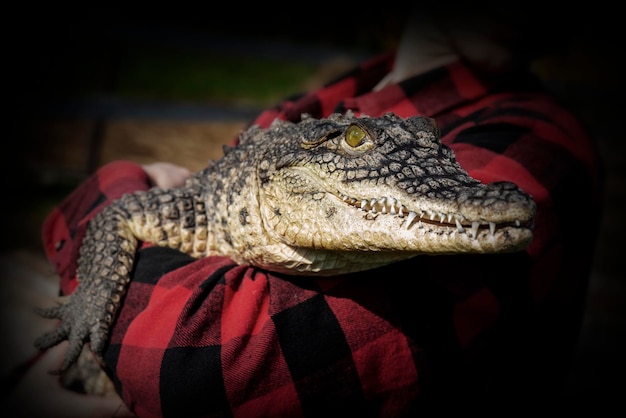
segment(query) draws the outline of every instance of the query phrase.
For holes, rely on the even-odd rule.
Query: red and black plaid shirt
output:
[[[577,120],[540,90],[540,84],[528,74],[510,74],[505,77],[482,77],[458,62],[374,92],[373,88],[393,65],[392,53],[370,60],[336,82],[262,113],[255,122],[266,128],[274,118],[298,120],[303,112],[322,117],[349,109],[374,117],[390,111],[402,116],[423,115],[437,119],[444,143],[453,149],[460,164],[474,177],[485,182],[512,180],[537,200],[536,236],[527,251],[503,255],[423,256],[368,272],[325,280],[276,275],[256,268],[237,265],[225,257],[212,257],[196,260],[169,248],[145,247],[139,253],[133,278],[105,353],[107,368],[125,402],[139,416],[316,416],[328,412],[353,416],[397,416],[410,414],[430,402],[445,400],[439,407],[470,401],[472,396],[519,396],[526,401],[558,391],[558,379],[565,376],[580,324],[595,235],[601,179],[595,148]],[[148,188],[148,178],[137,164],[119,161],[102,167],[51,213],[44,224],[43,237],[47,253],[61,277],[64,294],[74,289],[77,252],[87,221],[105,205],[127,192]]]

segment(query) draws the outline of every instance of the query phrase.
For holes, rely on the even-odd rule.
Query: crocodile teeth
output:
[[[382,214],[386,214],[387,212],[386,197],[383,197],[379,199],[378,202],[381,207],[381,209],[380,209]]]
[[[375,204],[377,203],[376,199],[371,199],[369,203],[370,211],[375,214],[377,212]]]
[[[477,238],[479,225],[480,225],[478,221],[473,221],[472,223],[471,230],[471,234],[473,239],[475,239]]]
[[[397,213],[395,205],[396,205],[398,199],[392,198],[390,200],[389,211],[389,213],[392,215],[396,215]]]
[[[397,198],[383,196],[378,198],[361,199],[353,197],[340,193],[341,199],[345,202],[371,214],[388,214],[402,218],[407,217],[405,225],[407,229],[413,226],[414,221],[418,218],[417,228],[424,228],[426,224],[432,224],[436,223],[448,227],[450,232],[455,230],[459,233],[465,233],[472,239],[476,239],[481,228],[488,229],[490,236],[494,236],[499,226],[494,222],[488,222],[472,221],[471,224],[465,216],[459,213],[445,213],[427,209],[412,211],[408,210]],[[517,227],[521,226],[521,222],[515,219],[514,223]],[[434,231],[431,227],[429,230]]]
[[[455,218],[456,228],[457,226],[457,231],[460,233],[464,233],[465,231],[465,230],[462,225],[458,218]]]
[[[408,213],[406,224],[406,225],[407,230],[410,226],[412,222],[417,216],[418,215],[414,212],[412,211]]]

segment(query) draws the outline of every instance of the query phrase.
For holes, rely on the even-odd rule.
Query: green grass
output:
[[[108,64],[105,56],[89,52],[63,70],[61,76],[64,80],[62,85],[80,96],[107,94],[122,98],[171,101],[214,102],[228,104],[247,104],[262,107],[275,104],[287,97],[306,90],[305,82],[319,70],[315,65],[298,62],[291,62],[282,58],[274,59],[254,56],[254,54],[229,54],[189,48],[142,45],[125,45],[122,49],[110,51],[112,65]],[[113,79],[108,84],[106,78]],[[60,85],[57,78],[56,88]]]
[[[115,89],[118,95],[154,99],[230,102],[249,102],[261,105],[272,104],[287,96],[299,92],[304,88],[302,83],[312,75],[316,69],[310,65],[246,56],[239,56],[211,53],[203,51],[186,49],[163,49],[143,48],[131,53],[122,64]]]

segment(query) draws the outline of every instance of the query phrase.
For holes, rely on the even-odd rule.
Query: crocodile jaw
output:
[[[532,221],[535,209],[532,199],[508,182],[502,187],[511,189],[508,202],[493,203],[491,209],[479,204],[471,205],[472,199],[466,196],[463,203],[452,201],[436,201],[418,197],[412,199],[404,198],[405,204],[393,197],[375,198],[354,198],[347,193],[313,189],[311,185],[324,183],[308,174],[299,171],[295,177],[291,171],[288,180],[284,177],[263,191],[261,213],[268,246],[252,256],[256,265],[263,265],[272,270],[281,265],[286,266],[285,272],[296,269],[302,274],[330,275],[369,269],[423,254],[437,255],[465,253],[499,253],[519,251],[532,241]],[[486,186],[479,184],[474,192],[480,194]],[[296,177],[300,187],[294,187]]]
[[[532,241],[532,230],[528,227],[507,226],[498,228],[493,233],[488,227],[475,230],[475,236],[471,229],[466,229],[462,232],[455,226],[448,225],[442,226],[417,219],[381,214],[374,214],[354,208],[349,208],[344,212],[347,216],[335,219],[332,223],[315,222],[315,217],[300,216],[289,220],[272,218],[268,219],[268,224],[275,223],[275,236],[281,238],[283,242],[276,242],[262,251],[262,259],[255,258],[254,264],[264,266],[271,270],[277,271],[276,266],[285,266],[284,273],[295,270],[303,274],[329,275],[366,270],[424,254],[435,255],[466,253],[498,253],[518,251],[524,248]]]

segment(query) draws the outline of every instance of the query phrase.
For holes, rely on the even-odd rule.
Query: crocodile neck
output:
[[[258,252],[260,248],[265,248],[267,244],[259,209],[260,205],[258,197],[258,178],[254,162],[250,160],[246,147],[230,150],[220,161],[210,163],[209,166],[193,177],[190,181],[203,204],[207,223],[206,251],[193,256],[222,255],[230,257],[235,262],[242,263],[249,257],[251,253]],[[224,176],[225,167],[232,167],[232,175]]]

